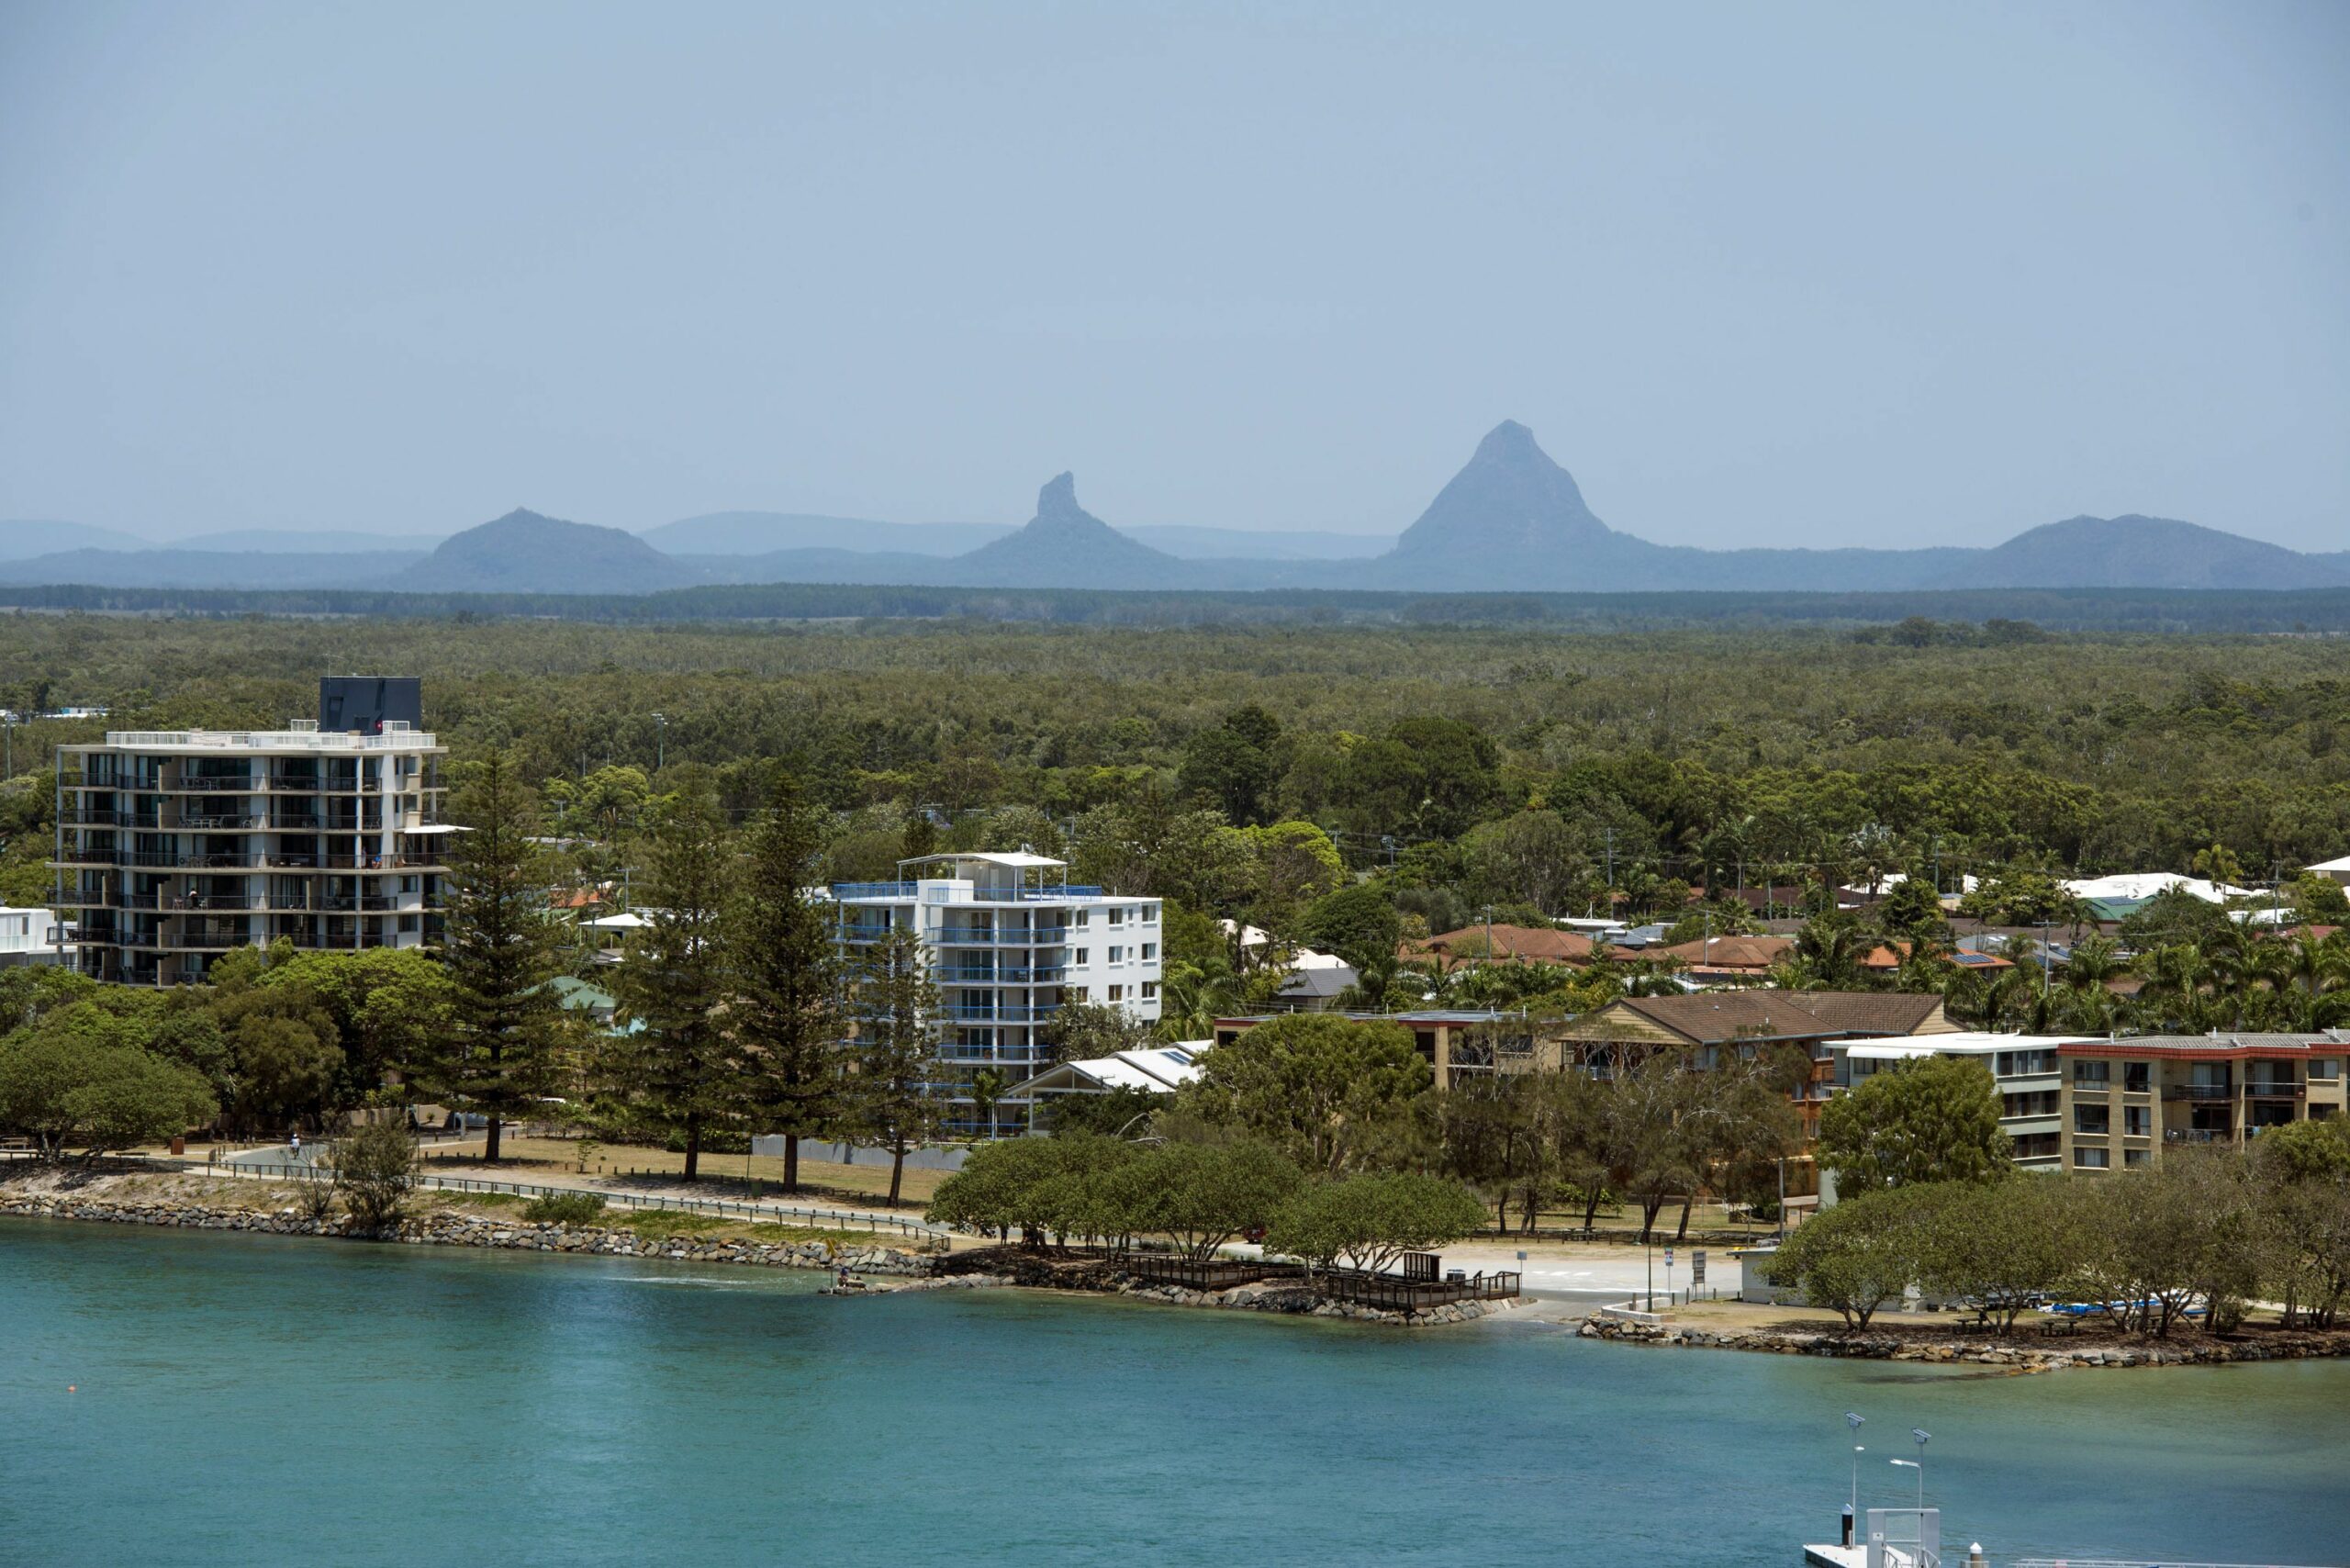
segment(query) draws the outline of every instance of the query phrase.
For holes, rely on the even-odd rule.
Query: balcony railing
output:
[[[2306,1095],[2306,1086],[2300,1081],[2247,1081],[2244,1089],[2246,1098],[2274,1100],[2300,1100]]]
[[[955,903],[976,902],[991,903],[1047,902],[1077,898],[1098,898],[1105,896],[1101,886],[1070,884],[1041,888],[974,888],[967,892],[959,888],[950,889],[954,896],[945,902]],[[919,884],[912,881],[878,881],[871,882],[838,882],[831,885],[831,891],[836,900],[885,899],[912,899],[918,895]]]
[[[2235,1096],[2235,1092],[2232,1085],[2190,1083],[2187,1084],[2165,1084],[2162,1097],[2167,1101],[2196,1101],[2210,1102],[2232,1100]]]
[[[2233,1131],[2227,1129],[2187,1128],[2174,1128],[2165,1130],[2165,1137],[2166,1142],[2198,1144],[2233,1141]]]
[[[1050,1018],[1059,1010],[1056,1005],[1026,1006],[1009,1005],[990,1008],[960,1008],[947,1005],[940,1010],[939,1017],[946,1022],[969,1025],[1024,1024],[1038,1022]]]
[[[1026,946],[1064,945],[1068,928],[1056,926],[991,932],[943,927],[934,935],[934,941],[941,946]]]
[[[1065,966],[1048,967],[1003,967],[993,969],[949,967],[934,970],[934,980],[942,985],[983,985],[1002,984],[1024,985],[1042,983],[1054,984],[1061,982],[1069,972]]]

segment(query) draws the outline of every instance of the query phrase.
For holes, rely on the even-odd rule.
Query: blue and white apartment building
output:
[[[975,1072],[992,1068],[1009,1087],[1035,1076],[1044,1064],[1036,1029],[1067,1002],[1118,1005],[1139,1021],[1159,1018],[1163,946],[1160,900],[1109,894],[1098,887],[1069,884],[1064,861],[1024,852],[943,854],[902,862],[895,882],[834,884],[838,941],[847,959],[893,926],[917,933],[942,998],[941,1079],[967,1090]],[[968,1093],[956,1094],[948,1127],[957,1137],[1015,1135],[1026,1129],[1030,1103],[1001,1101],[985,1114]]]

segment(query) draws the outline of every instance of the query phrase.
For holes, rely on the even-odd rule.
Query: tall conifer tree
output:
[[[457,992],[453,1024],[421,1064],[426,1083],[454,1108],[487,1117],[487,1159],[498,1160],[503,1123],[529,1114],[557,1081],[573,1030],[551,981],[560,971],[557,933],[547,910],[547,878],[540,850],[531,841],[535,805],[509,755],[493,750],[453,801],[452,815],[465,830],[450,835],[442,959]]]
[[[703,1136],[711,1127],[740,1124],[746,1101],[735,1055],[722,921],[730,883],[732,851],[713,803],[691,793],[670,804],[650,835],[640,894],[649,924],[632,937],[623,961],[612,970],[612,987],[627,1032],[611,1036],[606,1048],[610,1083],[651,1118],[683,1135],[686,1182],[697,1181]]]
[[[811,902],[805,890],[817,879],[822,839],[821,814],[789,776],[778,775],[767,807],[750,831],[727,918],[728,974],[734,991],[733,1026],[742,1079],[758,1123],[785,1137],[785,1190],[798,1191],[800,1141],[835,1130],[842,1110],[844,1014],[831,906]]]

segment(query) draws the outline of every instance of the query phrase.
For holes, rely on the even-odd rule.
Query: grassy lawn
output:
[[[431,1147],[426,1153],[429,1170],[436,1174],[476,1174],[525,1182],[557,1175],[580,1177],[577,1146],[569,1140],[502,1137],[501,1159],[495,1171],[482,1162],[483,1144],[478,1140]],[[779,1158],[704,1154],[697,1189],[711,1196],[741,1198],[755,1188],[761,1197],[779,1198],[784,1164]],[[800,1166],[801,1194],[874,1206],[884,1203],[890,1174],[886,1167],[850,1166],[802,1158]],[[600,1148],[584,1174],[609,1180],[637,1173],[665,1186],[682,1176],[685,1157],[660,1148],[609,1144]],[[909,1169],[904,1172],[901,1207],[919,1211],[934,1193],[945,1172]]]

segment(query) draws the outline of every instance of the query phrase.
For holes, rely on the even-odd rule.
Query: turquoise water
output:
[[[0,1562],[308,1563],[1303,1563],[1796,1564],[1800,1540],[1829,1539],[1850,1481],[1844,1409],[1870,1416],[1863,1497],[1897,1505],[1915,1484],[1884,1462],[1929,1428],[1927,1497],[1946,1508],[1946,1539],[1981,1539],[1992,1552],[2329,1563],[2350,1561],[2350,1363],[1997,1378],[1754,1355],[1605,1347],[1524,1321],[1418,1333],[993,1292],[834,1301],[804,1274],[0,1220]]]

